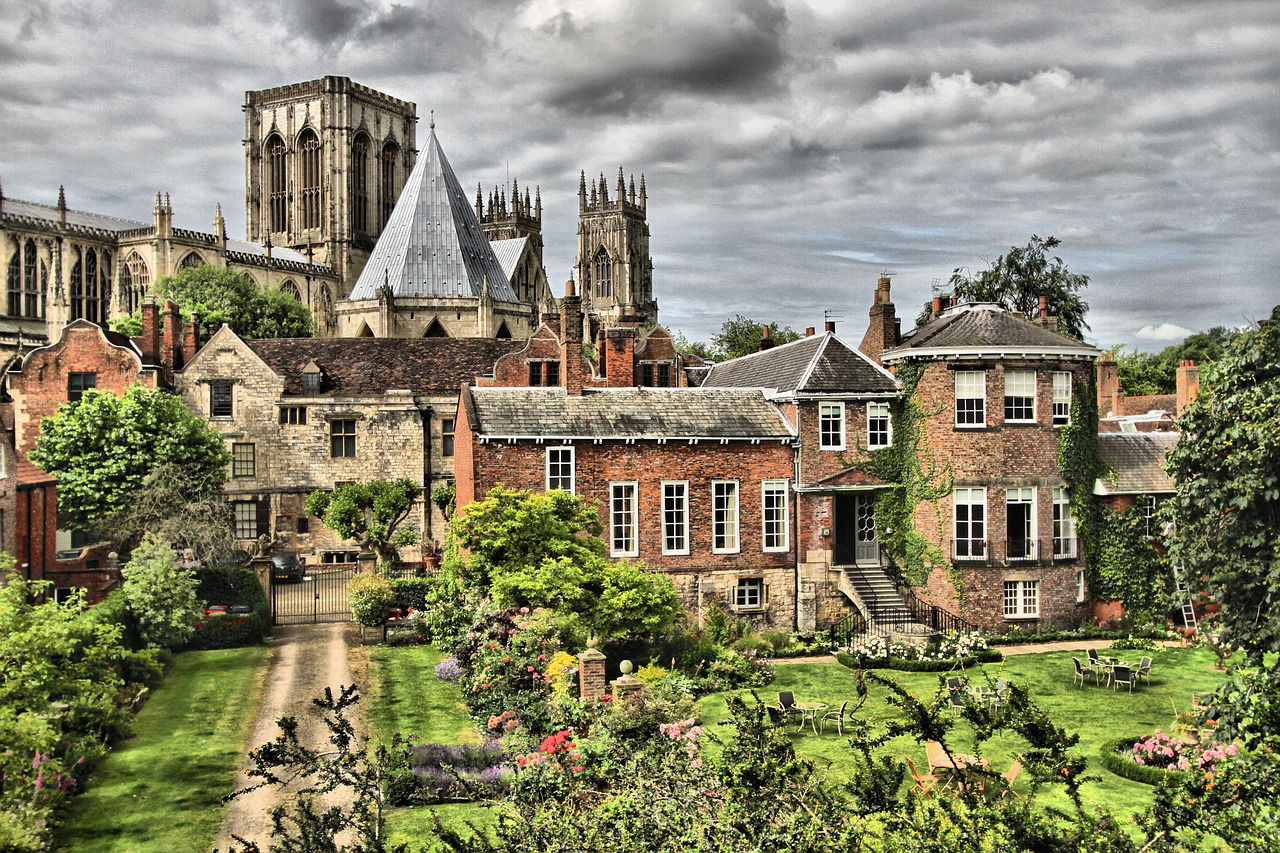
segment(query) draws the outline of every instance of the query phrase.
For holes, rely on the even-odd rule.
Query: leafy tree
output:
[[[1011,247],[1008,252],[990,263],[988,269],[972,274],[965,268],[955,268],[948,284],[956,302],[994,302],[1034,320],[1039,314],[1039,297],[1047,297],[1050,314],[1057,318],[1060,331],[1080,340],[1089,328],[1085,320],[1088,306],[1078,293],[1088,285],[1089,276],[1070,272],[1060,258],[1048,253],[1062,243],[1057,237],[1040,238],[1034,234],[1026,247]],[[929,305],[917,321],[920,325],[928,321]]]
[[[220,485],[225,479],[221,472],[194,470],[172,463],[165,463],[155,467],[146,475],[141,486],[131,497],[126,506],[93,526],[100,537],[114,543],[121,554],[127,554],[149,532],[177,550],[190,549],[203,567],[237,564],[239,555],[235,544],[231,506],[220,493]]]
[[[178,565],[173,548],[156,534],[148,534],[134,551],[130,560],[122,569],[124,598],[129,612],[135,621],[139,636],[144,643],[172,649],[180,647],[191,637],[201,608],[196,595],[198,582],[193,572]]]
[[[1157,353],[1149,353],[1140,351],[1121,352],[1118,346],[1116,359],[1121,388],[1129,395],[1173,394],[1176,389],[1176,369],[1183,360],[1192,360],[1202,367],[1219,359],[1227,346],[1238,333],[1220,326],[1202,332],[1194,333],[1181,342],[1169,346]]]
[[[673,585],[667,576],[646,570],[642,565],[608,559],[601,536],[602,526],[596,510],[571,493],[555,490],[541,495],[496,486],[481,500],[468,505],[451,527],[459,545],[469,550],[470,560],[462,569],[462,578],[469,587],[488,592],[501,607],[546,607],[573,618],[600,637],[654,634],[669,626],[682,611]]]
[[[392,481],[374,480],[364,483],[351,483],[338,486],[331,491],[315,491],[306,500],[306,510],[310,515],[320,518],[323,524],[344,539],[354,540],[375,554],[379,565],[386,565],[398,558],[399,548],[418,542],[418,531],[411,527],[400,527],[408,516],[419,489],[408,477]]]
[[[718,332],[712,335],[712,343],[721,360],[727,360],[758,352],[762,324],[740,314],[736,314],[724,322]],[[779,345],[792,342],[800,338],[800,334],[788,326],[779,326],[775,321],[768,324],[774,344]]]
[[[719,357],[712,346],[704,341],[689,340],[683,333],[677,330],[673,335],[673,345],[678,352],[695,356],[707,360],[715,360]]]
[[[258,287],[247,274],[229,268],[202,265],[183,269],[174,275],[160,278],[152,290],[159,299],[172,299],[178,306],[185,320],[197,314],[203,324],[228,324],[240,337],[253,339],[260,338],[304,337],[312,335],[313,325],[310,311],[287,293]],[[141,334],[141,313],[136,311],[128,317],[112,323],[117,331],[135,335]]]
[[[178,396],[135,384],[122,396],[90,390],[79,400],[70,402],[42,422],[40,435],[29,459],[58,480],[59,509],[81,525],[91,525],[126,510],[152,471],[167,462],[184,470],[191,479],[204,483],[208,490],[222,487],[230,457],[222,437],[208,428],[202,419],[190,412]]]

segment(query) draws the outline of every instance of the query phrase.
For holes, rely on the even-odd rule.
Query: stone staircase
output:
[[[880,566],[836,566],[839,573],[839,588],[867,619],[874,632],[880,634],[898,634],[919,635],[928,633],[926,626],[918,622],[894,582]]]

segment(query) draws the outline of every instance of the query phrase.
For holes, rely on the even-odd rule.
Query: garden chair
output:
[[[906,764],[911,776],[916,783],[913,792],[919,792],[921,796],[928,797],[932,797],[932,789],[937,786],[939,782],[939,778],[931,773],[927,775],[923,775],[919,774],[912,760],[909,756],[904,755],[903,759]]]
[[[778,709],[785,714],[792,714],[799,715],[802,713],[800,709],[796,707],[794,694],[790,691],[783,691],[778,693]]]
[[[1118,665],[1112,668],[1112,674],[1111,681],[1114,691],[1119,685],[1123,684],[1127,686],[1131,694],[1135,679],[1129,667]]]
[[[1095,649],[1087,649],[1088,666],[1087,670],[1091,671],[1095,674],[1095,679],[1100,683],[1102,675],[1106,675],[1109,681],[1110,675],[1110,671],[1101,661]]]
[[[1076,678],[1079,682],[1079,686],[1083,686],[1086,675],[1092,675],[1095,679],[1095,684],[1099,684],[1099,673],[1095,670],[1089,667],[1084,667],[1077,657],[1072,658],[1074,665]]]
[[[1150,671],[1153,663],[1152,659],[1145,655],[1141,660],[1139,666],[1134,672],[1135,678],[1140,678],[1149,682]]]
[[[1008,770],[999,776],[1003,781],[1003,789],[1000,795],[1002,798],[1011,794],[1015,797],[1023,798],[1014,788],[1014,783],[1020,774],[1023,767],[1022,756],[1016,756],[1014,761]]]
[[[770,725],[776,727],[781,727],[785,722],[783,712],[780,708],[772,706],[766,706],[765,710],[768,714]]]
[[[825,728],[825,722],[830,721],[834,722],[837,726],[839,734],[843,735],[843,722],[848,703],[847,699],[841,705],[838,711],[828,711],[825,715],[820,718],[820,728]]]

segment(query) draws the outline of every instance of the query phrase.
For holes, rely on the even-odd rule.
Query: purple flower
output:
[[[434,670],[436,677],[441,680],[447,682],[456,683],[461,681],[464,675],[463,669],[460,663],[453,657],[449,657],[436,666]]]

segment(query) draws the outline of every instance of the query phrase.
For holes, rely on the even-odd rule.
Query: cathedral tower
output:
[[[652,293],[652,263],[649,253],[650,234],[646,218],[647,194],[643,173],[640,178],[638,191],[633,175],[628,186],[620,166],[612,198],[604,174],[588,183],[584,173],[580,176],[579,205],[578,253],[575,265],[586,307],[607,325],[626,319],[648,326],[657,323],[657,306]]]
[[[336,75],[244,94],[247,238],[252,241],[291,248],[339,273],[341,292],[330,295],[337,300],[350,292],[392,210],[416,158],[415,138],[416,106]]]
[[[535,188],[532,198],[527,185],[522,192],[516,179],[511,183],[509,200],[506,188],[495,187],[488,195],[487,204],[480,186],[476,187],[475,210],[482,231],[505,269],[510,271],[510,280],[513,288],[523,302],[536,305],[542,305],[550,295],[543,266],[543,242],[541,234],[542,204],[539,188]]]

